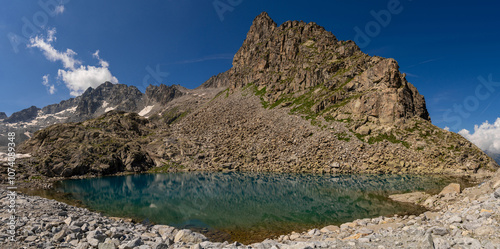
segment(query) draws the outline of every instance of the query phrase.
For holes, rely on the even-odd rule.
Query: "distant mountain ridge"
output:
[[[62,101],[58,104],[54,104],[39,108],[35,106],[14,113],[8,117],[4,113],[0,113],[0,129],[4,134],[6,130],[17,131],[18,137],[18,142],[26,140],[36,131],[54,124],[72,122],[79,122],[97,117],[109,111],[113,110],[139,113],[143,116],[148,116],[164,107],[168,102],[189,92],[188,89],[178,85],[167,86],[162,84],[157,86],[153,85],[148,86],[144,94],[134,86],[129,86],[122,84],[114,84],[106,82],[95,88],[89,88],[81,95],[77,97]]]
[[[272,171],[276,172],[349,173],[445,174],[466,175],[497,170],[499,165],[476,146],[458,134],[440,129],[431,123],[424,98],[399,70],[396,60],[366,55],[351,41],[340,41],[331,33],[314,23],[288,21],[279,26],[264,12],[256,17],[241,48],[235,55],[232,69],[212,77],[196,89],[191,90],[176,86],[150,86],[144,95],[134,87],[107,84],[86,91],[82,96],[46,109],[69,116],[60,120],[74,120],[79,122],[54,125],[35,133],[19,150],[34,156],[29,167],[46,176],[100,175],[124,172],[197,170],[220,171]]]

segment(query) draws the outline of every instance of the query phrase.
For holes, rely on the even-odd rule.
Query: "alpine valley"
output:
[[[330,173],[382,173],[472,175],[476,173],[495,171],[500,166],[477,147],[458,134],[440,129],[431,123],[424,98],[399,70],[396,60],[366,55],[353,41],[340,41],[331,33],[314,23],[288,21],[279,26],[265,13],[261,13],[254,21],[243,44],[234,57],[232,68],[209,79],[196,89],[187,89],[178,85],[168,86],[149,86],[143,94],[135,87],[107,82],[94,89],[90,88],[81,96],[42,108],[32,107],[13,114],[9,117],[2,113],[0,127],[4,134],[6,130],[18,132],[18,140],[25,140],[19,151],[33,156],[28,160],[20,161],[20,169],[48,177],[115,174],[120,172],[225,171],[252,171]]]

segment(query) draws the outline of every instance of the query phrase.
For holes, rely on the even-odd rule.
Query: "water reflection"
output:
[[[332,176],[302,175],[295,174],[215,173],[196,172],[190,173],[132,175],[124,176],[62,181],[57,190],[69,193],[89,207],[112,216],[139,217],[160,224],[166,224],[182,227],[186,226],[231,231],[269,230],[278,229],[283,232],[301,227],[335,224],[356,219],[405,212],[410,206],[392,202],[386,198],[389,194],[420,190],[438,190],[450,181],[441,178],[414,176],[377,176],[355,175]]]

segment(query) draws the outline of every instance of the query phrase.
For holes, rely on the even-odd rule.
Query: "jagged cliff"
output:
[[[78,123],[57,125],[38,132],[21,149],[33,155],[34,168],[46,175],[110,174],[122,171],[164,170],[226,170],[337,173],[433,173],[470,175],[482,170],[489,171],[498,169],[498,165],[478,148],[458,134],[443,130],[431,124],[424,98],[399,70],[395,60],[365,55],[352,41],[338,41],[334,35],[313,23],[289,21],[278,26],[265,12],[254,20],[246,39],[234,58],[232,69],[213,77],[189,94],[166,91],[169,87],[156,88],[161,92],[146,91],[149,100],[163,104],[148,119],[122,113],[109,113],[97,119]],[[123,126],[123,122],[135,124]]]
[[[312,116],[319,114],[332,119],[348,115],[352,119],[358,120],[370,117],[384,124],[391,124],[413,117],[419,117],[426,120],[430,120],[425,104],[424,98],[413,85],[407,82],[404,75],[399,72],[396,60],[369,56],[360,51],[353,41],[338,41],[334,35],[316,24],[293,21],[284,22],[280,27],[264,12],[255,19],[243,44],[234,57],[233,66],[230,70],[208,80],[202,87],[222,86],[234,89],[252,84],[261,91],[262,99],[271,106],[288,106]]]

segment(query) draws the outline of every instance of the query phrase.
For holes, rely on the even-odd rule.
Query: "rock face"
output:
[[[202,87],[227,87],[234,89],[252,84],[262,92],[262,98],[270,105],[280,105],[291,106],[311,116],[318,115],[331,118],[341,117],[347,114],[355,120],[370,118],[381,124],[390,124],[414,117],[430,120],[426,107],[424,98],[413,85],[407,82],[404,75],[399,72],[396,60],[369,56],[361,52],[357,45],[351,41],[340,41],[331,33],[316,24],[293,21],[284,22],[280,27],[264,12],[255,19],[243,44],[233,59],[233,68],[226,72],[208,80]]]
[[[126,171],[133,172],[139,172],[150,168],[153,162],[149,156],[144,150],[141,139],[151,134],[151,130],[156,127],[150,125],[148,120],[133,113],[127,113],[116,111],[110,111],[98,119],[86,121],[80,123],[58,124],[38,132],[28,141],[23,146],[34,149],[30,151],[33,156],[39,160],[35,170],[46,176],[68,176],[90,174],[100,175]]]
[[[242,46],[235,56],[232,69],[211,78],[194,91],[177,86],[149,87],[143,96],[135,88],[108,84],[87,91],[79,99],[68,100],[78,102],[78,114],[72,115],[80,118],[94,116],[115,105],[117,110],[126,110],[148,116],[148,120],[122,114],[105,116],[77,124],[54,126],[39,132],[20,150],[35,156],[30,163],[46,175],[105,174],[126,170],[133,171],[151,168],[175,170],[225,170],[330,173],[428,173],[469,175],[498,169],[498,164],[478,148],[458,134],[443,130],[431,124],[424,98],[399,70],[396,61],[379,57],[371,57],[361,52],[353,41],[338,41],[334,35],[314,23],[288,21],[279,26],[265,13],[261,13],[254,21]],[[120,118],[136,123],[130,132],[128,126],[120,126]],[[72,156],[66,152],[77,152]],[[132,97],[124,100],[123,95]]]
[[[4,118],[4,122],[11,123],[13,123],[21,121],[30,121],[37,117],[38,112],[40,109],[35,106],[30,106],[32,107],[23,110],[19,112],[14,113],[9,117],[5,119]]]
[[[4,112],[0,112],[0,120],[6,119],[7,117],[7,116]]]
[[[148,104],[151,104],[158,103],[162,105],[165,105],[174,99],[179,97],[185,94],[185,91],[179,90],[182,89],[186,89],[181,86],[177,85],[169,86],[163,85],[157,86],[155,86],[151,85],[147,87],[145,95],[148,100]]]

